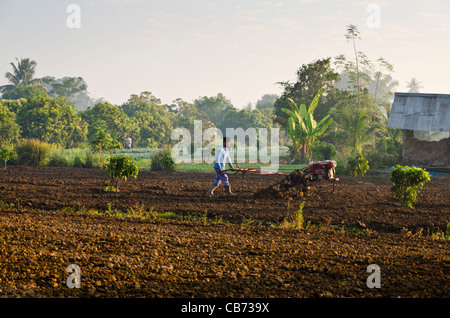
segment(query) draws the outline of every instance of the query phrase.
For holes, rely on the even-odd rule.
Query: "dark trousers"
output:
[[[216,178],[214,182],[215,185],[218,186],[221,184],[219,183],[223,183],[224,186],[229,186],[228,177],[228,175],[224,172],[219,172],[220,169],[215,168],[216,176]]]

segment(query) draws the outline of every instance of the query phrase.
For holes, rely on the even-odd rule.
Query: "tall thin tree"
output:
[[[355,25],[351,24],[347,26],[347,32],[345,35],[346,39],[352,41],[355,55],[355,59],[357,76],[358,97],[358,107],[361,108],[360,84],[359,68],[358,57],[358,53],[356,49],[356,39],[361,39],[359,35],[360,33],[358,29]]]

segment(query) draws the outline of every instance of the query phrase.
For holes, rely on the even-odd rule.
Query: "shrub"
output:
[[[62,150],[58,149],[54,149],[56,150],[51,151],[47,165],[49,166],[56,167],[67,167],[71,165],[70,162],[68,155]]]
[[[0,158],[3,162],[4,160],[4,169],[8,168],[7,167],[6,165],[9,160],[18,158],[17,157],[17,153],[8,147],[4,146],[0,147]]]
[[[418,197],[419,190],[421,190],[426,182],[430,180],[429,173],[421,168],[396,165],[391,172],[390,179],[393,183],[391,190],[395,197],[401,201],[401,205],[405,206],[410,208],[418,202],[417,195]]]
[[[21,165],[29,165],[38,166],[45,163],[50,155],[51,147],[48,143],[43,142],[37,139],[25,139],[17,145],[16,150],[18,156],[17,163]]]
[[[173,173],[176,172],[176,165],[174,161],[173,162],[171,154],[171,150],[169,147],[165,147],[153,155],[151,159],[151,168],[149,168],[153,171],[165,171],[169,173]]]
[[[103,169],[106,170],[112,181],[116,183],[115,191],[119,191],[119,182],[122,180],[126,181],[128,178],[132,177],[136,178],[138,174],[139,169],[133,162],[133,160],[128,156],[121,155],[117,156],[113,156],[109,158],[108,162],[104,165]]]
[[[77,155],[74,159],[73,164],[74,167],[80,168],[84,168],[86,166],[82,159]]]
[[[104,159],[103,154],[96,152],[94,153],[89,150],[86,150],[85,153],[85,166],[83,167],[90,168],[99,168],[103,167],[103,165]]]
[[[363,177],[369,168],[368,161],[365,159],[361,153],[357,153],[348,159],[348,169],[351,175],[352,175],[356,177],[359,171]]]

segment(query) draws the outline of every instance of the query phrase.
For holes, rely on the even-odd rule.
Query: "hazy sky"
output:
[[[398,91],[406,91],[406,84],[413,76],[423,84],[422,92],[437,93],[450,93],[450,0],[393,1],[303,0],[258,1],[254,0],[93,0],[89,1],[33,0],[0,0],[0,22],[1,38],[0,61],[0,85],[7,84],[4,73],[12,70],[9,64],[17,58],[30,57],[38,62],[36,77],[53,76],[57,78],[68,76],[80,76],[86,79],[91,97],[104,99],[119,106],[132,95],[148,90],[165,103],[170,103],[178,97],[190,102],[201,96],[214,96],[220,92],[229,98],[237,108],[255,102],[264,94],[282,92],[276,82],[294,80],[297,68],[320,58],[333,57],[342,54],[352,57],[352,46],[344,37],[347,24],[354,24],[360,29],[362,39],[357,42],[358,48],[374,61],[381,56],[394,65],[394,78],[399,81]],[[80,9],[80,28],[69,28],[66,20],[73,21],[73,11],[67,12],[68,4],[77,4]]]

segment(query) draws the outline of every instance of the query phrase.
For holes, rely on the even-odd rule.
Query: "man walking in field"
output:
[[[225,171],[225,165],[228,163],[231,169],[235,169],[234,168],[229,155],[229,147],[231,143],[231,139],[224,136],[223,141],[223,145],[218,149],[217,149],[215,158],[214,167],[216,174],[216,178],[214,182],[210,187],[207,193],[210,195],[213,195],[213,191],[219,187],[220,183],[223,183],[224,186],[228,195],[232,196],[234,195],[231,190],[229,183],[228,176]]]

